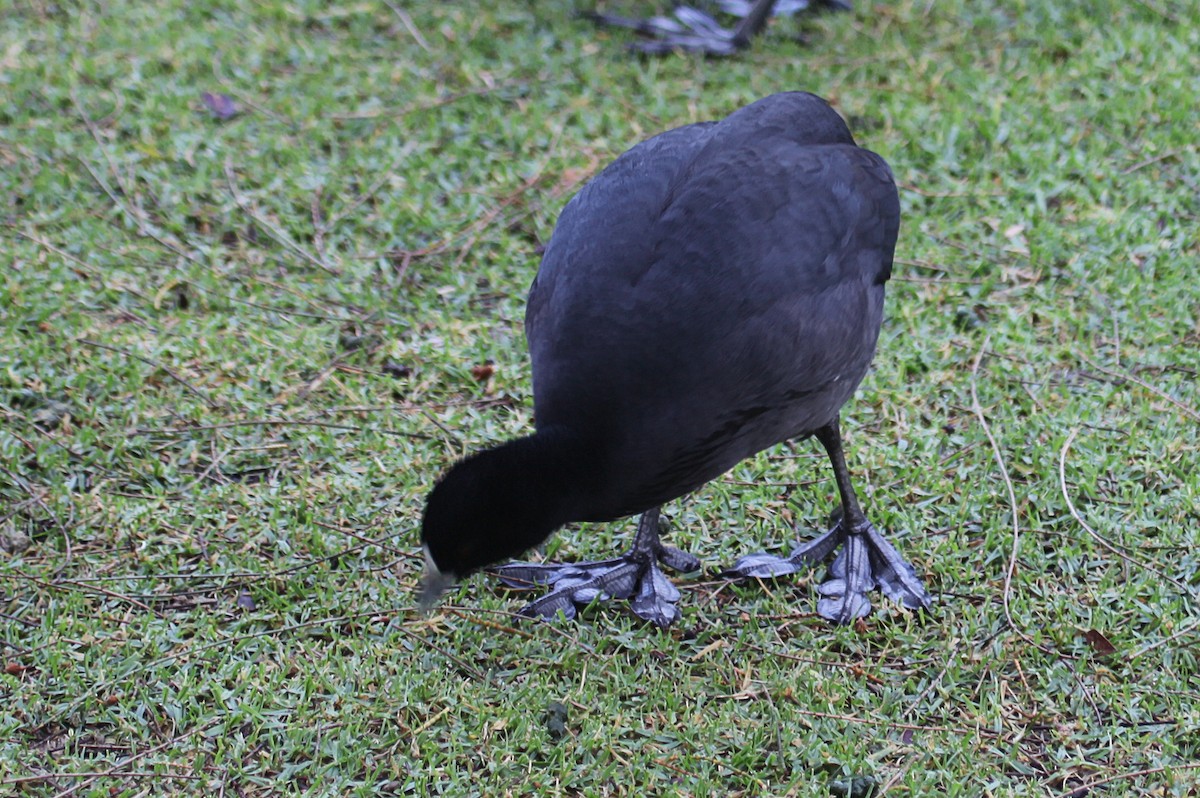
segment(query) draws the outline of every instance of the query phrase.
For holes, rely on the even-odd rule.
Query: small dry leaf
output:
[[[1116,652],[1116,648],[1103,633],[1093,629],[1089,629],[1084,632],[1084,636],[1089,645],[1099,654],[1103,656],[1111,655]]]
[[[479,382],[484,382],[493,376],[495,372],[494,364],[486,363],[472,367],[471,372],[474,379]]]
[[[19,675],[29,668],[16,662],[8,662],[5,666],[5,672],[10,675]]]
[[[219,93],[203,92],[201,96],[202,102],[215,117],[222,120],[229,120],[240,113],[240,109],[235,101],[230,96]]]

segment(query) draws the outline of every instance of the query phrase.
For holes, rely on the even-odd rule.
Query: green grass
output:
[[[1200,794],[1200,446],[1199,131],[1200,11],[1178,0],[862,1],[854,13],[781,21],[737,60],[628,58],[624,33],[596,33],[564,2],[423,3],[347,2],[162,2],[9,0],[0,18],[0,536],[0,795],[823,795],[852,775],[873,775],[888,796],[1051,796]],[[513,618],[521,599],[475,577],[428,619],[412,611],[422,496],[455,456],[530,430],[531,391],[521,326],[524,295],[558,212],[583,179],[635,142],[667,127],[720,116],[763,94],[800,87],[832,98],[863,144],[887,157],[904,188],[900,258],[876,365],[844,417],[852,468],[867,510],[912,559],[940,600],[926,620],[883,605],[856,628],[831,628],[813,615],[819,574],[765,586],[681,578],[683,621],[664,633],[613,607],[591,611],[580,624],[542,625]],[[715,567],[753,549],[785,547],[820,528],[836,497],[827,465],[806,442],[769,451],[667,508],[676,540]],[[549,544],[551,556],[602,556],[629,539],[628,524],[566,529]],[[244,112],[222,122],[203,105],[202,92],[231,95]],[[555,701],[568,710],[561,737],[547,713]]]

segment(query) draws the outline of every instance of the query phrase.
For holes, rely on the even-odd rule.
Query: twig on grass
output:
[[[4,226],[11,228],[17,236],[24,238],[48,250],[75,265],[78,270],[86,273],[89,278],[97,281],[106,288],[110,288],[103,274],[95,267],[48,241],[16,228],[13,224],[5,223]],[[146,296],[131,286],[121,285],[116,289],[147,301]]]
[[[875,798],[883,798],[891,788],[900,782],[900,781],[912,767],[916,755],[913,755],[906,758],[904,762],[888,780],[880,786],[874,794]]]
[[[366,432],[365,428],[361,426],[302,420],[286,419],[249,419],[247,420],[181,427],[145,428],[136,428],[134,434],[155,435],[188,435],[196,432],[220,430],[241,427],[264,426],[287,426],[308,427],[360,432]],[[386,429],[377,431],[385,435],[426,440],[434,440],[433,436],[422,433]]]
[[[978,398],[977,385],[980,366],[991,337],[987,337],[978,352],[971,370],[971,379],[969,384],[972,402],[972,408],[993,450],[994,457],[1006,487],[1009,500],[1012,520],[1012,537],[1010,554],[1004,578],[1002,598],[1004,614],[1010,627],[1021,634],[1012,616],[1010,602],[1013,575],[1015,571],[1020,539],[1019,510],[1014,488],[1004,458],[1003,453],[991,431],[985,412]]]
[[[37,628],[38,624],[20,617],[6,613],[0,612],[0,618],[16,623],[22,624],[27,628]],[[19,646],[6,640],[0,640],[0,645],[5,645],[25,655],[32,651],[32,649],[27,649]]]
[[[54,794],[53,798],[67,798],[88,787],[103,778],[127,778],[141,775],[129,770],[129,766],[138,761],[158,753],[216,725],[224,720],[224,716],[219,716],[183,734],[174,736],[160,744],[124,758],[107,770],[87,773],[53,773],[30,777],[22,777],[0,780],[0,785],[53,781],[57,779],[78,778],[82,777],[83,781]],[[181,778],[190,779],[195,777],[154,773],[146,775],[162,778]]]
[[[980,366],[990,340],[990,335],[984,341],[977,354],[971,370],[970,389],[972,401],[972,408],[993,450],[993,454],[1006,487],[1012,520],[1012,541],[1002,589],[1002,604],[1006,622],[1013,631],[1027,643],[1052,656],[1067,656],[1052,651],[1033,640],[1015,622],[1011,610],[1012,583],[1017,563],[1021,533],[1019,518],[1019,508],[1013,484],[1007,468],[1002,450],[994,436],[987,421],[986,414],[978,398],[977,385]]]
[[[118,197],[114,191],[86,160],[76,157],[76,159],[85,169],[118,209],[133,222],[139,235],[152,240],[183,259],[199,264],[203,262],[194,255],[186,251],[180,246],[167,240],[147,225],[145,215],[140,212],[136,212]]]
[[[221,721],[219,717],[198,728],[181,735],[176,736],[161,744],[144,752],[132,756],[107,771],[103,771],[86,779],[81,783],[56,793],[52,798],[68,798],[102,778],[106,778],[113,774],[117,774],[134,761],[158,752],[216,724]]]
[[[26,502],[34,504],[42,509],[62,535],[65,547],[64,560],[60,566],[60,570],[70,563],[73,557],[72,537],[68,528],[56,515],[45,501],[45,497],[49,495],[49,491],[45,490],[39,493],[34,490],[33,486],[14,472],[0,465],[0,472],[5,473],[14,484],[19,484],[30,497]],[[7,517],[11,518],[15,516],[15,512]],[[24,443],[24,439],[14,436]]]
[[[431,48],[415,25],[410,15],[403,9],[390,0],[385,0],[385,4],[395,13],[405,28],[421,48],[428,53],[432,52]]]
[[[477,619],[470,618],[468,613],[491,614],[498,615],[518,621],[529,621],[528,617],[515,612],[453,605],[443,605],[441,609],[471,622],[479,623],[485,626],[500,629],[506,632],[514,632],[523,637],[534,637],[529,633],[521,631],[509,626],[502,626]],[[541,623],[537,628],[549,630],[561,637],[575,648],[591,654],[597,653],[594,648],[560,627],[551,623]]]
[[[1178,25],[1182,24],[1179,16],[1147,0],[1134,0],[1137,4],[1150,11],[1161,16],[1164,19],[1173,24]]]
[[[84,338],[78,338],[75,342],[91,347],[103,349],[135,359],[163,371],[169,377],[206,403],[212,409],[221,409],[222,405],[208,396],[203,392],[189,383],[166,366],[152,359],[121,348]]]
[[[337,225],[375,195],[392,180],[401,163],[409,157],[417,148],[415,142],[409,141],[402,147],[390,166],[383,171],[383,175],[365,191],[361,193],[345,208],[331,215],[324,223],[324,228],[327,233],[333,231]]]
[[[100,150],[101,154],[108,166],[110,172],[125,196],[131,198],[133,194],[125,183],[102,138],[97,127],[82,105],[73,86],[70,93],[70,100],[84,124],[92,138]],[[117,114],[123,109],[124,103],[123,95],[117,93],[117,104],[112,114]]]
[[[959,191],[945,191],[941,192],[924,190],[915,185],[906,183],[899,183],[898,187],[903,190],[908,191],[927,198],[955,198],[968,197],[975,198],[984,196],[991,197],[1001,197],[1006,196],[1007,192],[1002,191],[982,192],[978,191],[977,187],[969,188]]]
[[[411,552],[402,550],[385,543],[380,539],[373,539],[347,528],[315,520],[311,521],[315,526],[342,534],[357,540],[367,546],[375,546],[400,558],[407,558],[411,556]]]
[[[532,189],[541,184],[564,132],[559,128],[547,149],[544,156],[534,170],[533,174],[507,195],[501,198],[498,204],[487,212],[463,231],[468,236],[461,246],[453,265],[455,269],[459,268],[465,261],[479,236],[492,225],[505,209],[514,204]],[[598,161],[593,157],[588,168],[565,183],[555,186],[551,192],[551,196],[558,196],[585,180],[595,171]],[[501,222],[506,226],[511,225],[518,219],[530,215],[533,211],[527,210],[508,218],[501,218]]]
[[[165,594],[141,594],[146,601],[165,601],[191,598],[223,591],[242,590],[259,583],[294,575],[301,571],[316,567],[351,555],[373,545],[382,545],[376,540],[365,539],[366,541],[340,550],[335,553],[282,569],[264,572],[242,572],[226,574],[178,574],[134,575],[119,577],[96,577],[74,581],[81,586],[102,581],[112,581],[117,579],[132,581],[159,579],[184,581],[210,579],[214,580],[214,584]],[[381,565],[354,569],[353,574],[360,575],[392,570],[399,562],[406,560],[420,560],[420,554],[403,552],[398,557]],[[404,535],[413,531],[406,530]]]
[[[428,421],[436,426],[440,430],[453,442],[461,442],[461,437],[436,418],[429,410],[422,408],[421,413]]]
[[[309,252],[291,239],[282,229],[267,220],[253,208],[249,202],[241,193],[238,187],[231,160],[227,159],[224,165],[225,172],[232,198],[241,210],[271,235],[274,240],[313,265],[334,276],[340,276],[340,271],[332,267],[319,257]]]
[[[326,259],[325,237],[328,230],[326,226],[326,218],[321,206],[322,191],[319,186],[313,191],[310,201],[310,212],[313,225],[313,245],[319,260],[324,263]]]
[[[1078,511],[1071,498],[1066,479],[1066,459],[1079,430],[1076,428],[1071,431],[1060,450],[1058,465],[1059,486],[1069,512],[1076,521],[1098,544],[1129,564],[1142,568],[1156,575],[1161,579],[1174,585],[1186,594],[1193,594],[1192,588],[1169,576],[1149,563],[1133,556],[1105,539],[1089,524]]]
[[[1140,779],[1147,776],[1170,771],[1188,771],[1200,769],[1200,763],[1180,763],[1180,764],[1160,766],[1115,775],[1087,782],[1060,794],[1057,798],[1076,798],[1090,794],[1091,789],[1118,781]]]
[[[31,784],[61,780],[87,778],[152,778],[168,780],[177,780],[198,781],[203,777],[190,774],[169,774],[152,771],[108,770],[65,773],[60,772],[48,773],[10,778],[0,780],[0,786],[5,785]]]
[[[526,86],[525,82],[514,80],[488,86],[479,87],[450,94],[431,102],[414,104],[400,109],[380,109],[368,111],[343,114],[333,114],[329,118],[337,122],[355,121],[375,119],[383,117],[402,118],[415,113],[431,110],[455,103],[465,98],[487,95],[499,91],[512,88],[522,88]]]
[[[1160,389],[1140,379],[1129,374],[1107,368],[1094,363],[1085,358],[1081,358],[1088,366],[1122,381],[1127,381],[1137,385],[1170,403],[1193,420],[1200,422],[1200,412],[1181,402]]]
[[[100,270],[50,242],[19,229],[11,223],[0,223],[0,225],[13,229],[15,235],[33,242],[75,265],[77,269],[107,288],[122,291],[145,301],[153,301],[135,287],[123,284],[110,287]],[[230,293],[213,292],[211,288],[186,279],[177,279],[176,284],[185,285],[199,294],[210,293],[233,303],[280,315],[309,318],[345,324],[349,319],[341,317],[270,306],[237,297]],[[145,236],[168,248],[172,252],[193,262],[199,263],[193,256],[155,236],[138,230]],[[311,303],[307,298],[300,296],[298,298]],[[144,319],[138,318],[144,324],[150,325]],[[271,285],[260,278],[258,282]],[[123,312],[132,314],[127,307]]]
[[[980,726],[973,728],[933,725],[924,725],[904,723],[898,723],[884,719],[878,719],[810,710],[798,705],[796,700],[792,699],[792,711],[801,715],[887,729],[920,732],[937,732],[968,736],[976,736],[997,741],[1012,742],[1010,736]]]
[[[172,662],[195,656],[212,650],[235,645],[259,638],[282,637],[288,634],[319,627],[346,623],[366,618],[386,618],[401,612],[412,612],[415,608],[410,607],[397,610],[373,609],[345,615],[316,619],[267,630],[239,635],[180,650],[156,659],[141,663],[113,678],[122,681],[130,679],[134,674],[154,670]],[[488,682],[488,676],[439,646],[404,628],[396,626],[395,631],[425,644],[447,657],[465,672],[481,681]],[[105,682],[97,683],[93,693],[79,698],[67,705],[64,715],[73,711],[93,694],[112,685]]]
[[[182,246],[168,241],[158,232],[150,228],[145,213],[122,200],[86,159],[75,155],[77,160],[85,169],[118,209],[133,222],[139,235],[152,240],[182,258],[198,264],[204,263],[200,258],[184,250]],[[133,193],[123,180],[120,172],[109,154],[108,149],[97,128],[78,100],[73,91],[71,97],[72,102],[107,164],[109,171],[126,199],[133,199]]]
[[[542,178],[544,171],[544,164],[533,175],[525,180],[513,191],[501,199],[499,203],[485,213],[475,222],[468,227],[469,232],[466,239],[459,249],[458,254],[453,264],[453,268],[457,270],[465,261],[478,238],[496,219],[509,206],[515,203],[527,192],[538,184]],[[506,225],[513,220],[505,220]]]
[[[48,581],[17,571],[9,573],[9,578],[17,579],[51,590],[68,591],[72,588],[78,588],[88,593],[98,594],[130,604],[146,611],[161,619],[166,619],[164,615],[138,599],[134,597],[91,584],[86,584],[76,580]],[[125,621],[116,621],[121,624]]]

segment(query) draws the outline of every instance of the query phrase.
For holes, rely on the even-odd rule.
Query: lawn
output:
[[[598,32],[574,15],[590,2],[518,2],[4,0],[0,32],[0,794],[45,796],[268,795],[825,796],[1160,796],[1200,796],[1200,242],[1200,6],[1184,0],[860,0],[853,12],[779,20],[737,59],[630,57],[628,32]],[[702,557],[708,571],[680,579],[682,622],[664,632],[613,606],[588,610],[579,623],[536,623],[515,616],[524,598],[475,576],[428,617],[414,611],[422,497],[456,456],[531,430],[531,389],[522,329],[524,296],[559,210],[585,180],[630,145],[665,128],[721,116],[760,96],[794,88],[825,95],[898,176],[904,220],[876,364],[843,416],[850,465],[867,513],[911,559],[938,600],[923,617],[882,601],[863,623],[837,629],[814,615],[820,570],[768,584],[730,584],[713,574],[743,552],[784,549],[822,529],[837,497],[828,464],[811,441],[773,448],[665,509],[674,542]],[[604,557],[629,541],[633,523],[568,527],[549,543],[550,558]],[[636,14],[653,3],[623,0],[606,8]]]

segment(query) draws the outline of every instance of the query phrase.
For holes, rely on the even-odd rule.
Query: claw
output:
[[[932,598],[913,568],[887,540],[870,525],[865,532],[871,544],[871,563],[877,583],[885,594],[891,599],[910,609],[922,609],[930,606]]]
[[[872,610],[871,602],[865,594],[847,593],[836,597],[826,597],[819,600],[817,606],[817,612],[821,617],[839,624],[844,625],[858,618],[867,616]]]
[[[504,585],[517,589],[528,589],[541,585],[552,585],[569,578],[586,578],[588,573],[594,571],[604,572],[624,562],[620,557],[607,560],[573,565],[569,564],[552,564],[516,563],[489,568],[488,572],[498,577]]]
[[[568,620],[574,619],[577,614],[576,606],[569,590],[556,590],[543,596],[519,610],[517,614],[528,617],[539,617],[544,620],[549,621],[555,619],[560,613]]]
[[[665,546],[660,546],[656,552],[660,562],[677,572],[684,573],[694,572],[700,569],[701,563],[698,557],[675,547]]]
[[[872,606],[866,594],[875,587],[876,580],[872,572],[869,544],[865,536],[853,533],[844,536],[844,547],[830,566],[830,578],[820,586],[819,591],[825,598],[818,602],[818,614],[837,623],[844,624],[870,613]]]
[[[792,574],[800,571],[800,566],[788,559],[782,558],[764,552],[760,552],[741,556],[731,567],[722,571],[720,575],[729,578],[758,578],[769,579]]]
[[[622,556],[598,562],[569,564],[539,564],[515,563],[490,569],[506,586],[520,588],[548,585],[552,590],[520,611],[523,615],[552,619],[561,614],[569,619],[575,617],[578,609],[598,600],[629,599],[635,614],[661,627],[667,627],[681,616],[676,604],[680,597],[679,591],[658,567],[659,562],[676,571],[687,572],[699,570],[699,558],[679,549],[663,545],[659,536],[659,514],[656,508],[642,515],[632,549]]]
[[[924,609],[930,606],[932,599],[914,569],[884,537],[869,523],[848,534],[840,520],[829,531],[814,540],[798,547],[787,559],[761,552],[742,556],[729,568],[722,572],[723,576],[735,578],[773,578],[793,574],[808,566],[824,559],[842,543],[842,548],[832,562],[826,579],[818,588],[821,597],[817,606],[817,614],[836,623],[844,624],[869,614],[873,608],[867,594],[877,586],[889,598],[909,609]]]
[[[657,567],[652,566],[641,582],[638,594],[631,602],[631,608],[638,616],[663,628],[668,627],[680,617],[680,612],[676,604],[680,597],[679,591]]]
[[[531,584],[549,584],[555,586],[551,592],[532,602],[519,612],[523,615],[551,620],[561,612],[567,619],[575,618],[578,607],[584,607],[597,600],[615,599],[630,599],[633,613],[665,629],[681,616],[676,604],[680,597],[679,591],[656,565],[628,560],[616,560],[606,569],[560,566],[556,573],[546,573],[554,566],[506,566],[501,578],[506,584],[527,587]],[[525,578],[517,580],[514,573],[521,573]]]
[[[841,527],[835,525],[832,529],[815,539],[799,546],[786,558],[782,558],[762,552],[743,556],[732,566],[720,575],[734,578],[743,577],[774,578],[799,572],[802,568],[821,561],[841,543],[842,536]]]

